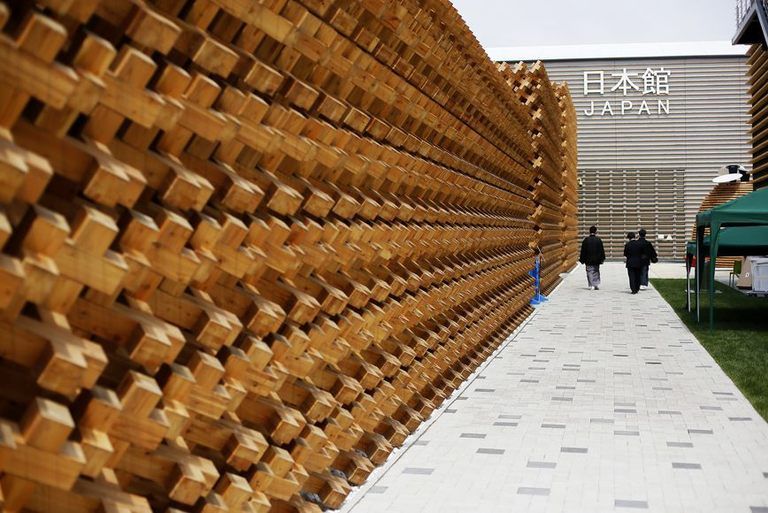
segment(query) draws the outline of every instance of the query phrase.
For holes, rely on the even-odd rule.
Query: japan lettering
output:
[[[589,106],[583,111],[586,116],[612,116],[617,113],[626,114],[650,115],[654,114],[670,114],[670,103],[668,98],[657,98],[655,106],[647,100],[647,96],[668,96],[670,92],[670,81],[671,71],[661,67],[657,69],[648,67],[642,72],[632,73],[625,68],[619,73],[610,73],[612,78],[610,92],[621,92],[622,96],[627,96],[631,94],[640,96],[638,104],[626,98],[615,104],[610,101],[605,101],[601,107],[596,105],[595,100],[591,100]],[[583,71],[583,91],[585,96],[606,94],[606,73],[602,71]]]

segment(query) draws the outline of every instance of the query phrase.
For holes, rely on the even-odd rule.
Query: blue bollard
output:
[[[540,286],[540,257],[537,255],[535,258],[535,265],[533,270],[528,273],[533,279],[534,277],[535,293],[533,297],[530,302],[530,306],[537,306],[549,300],[548,298],[541,293]]]

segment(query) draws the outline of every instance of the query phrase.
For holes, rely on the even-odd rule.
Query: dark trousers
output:
[[[644,286],[648,286],[649,284],[649,265],[645,265],[641,270],[641,272],[640,285]]]
[[[633,294],[639,291],[642,268],[640,267],[636,268],[627,268],[629,278],[630,288]]]

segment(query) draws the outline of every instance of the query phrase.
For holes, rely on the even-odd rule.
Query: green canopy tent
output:
[[[717,256],[742,256],[768,254],[768,188],[763,188],[729,202],[700,213],[696,217],[696,239],[695,243],[696,267],[695,271],[696,283],[696,300],[697,320],[700,320],[700,305],[701,277],[704,270],[704,257],[709,253],[710,262],[714,263]],[[708,270],[709,321],[711,329],[714,324],[714,285],[715,265],[711,264]],[[706,227],[710,228],[710,237],[705,239],[704,234]]]
[[[768,254],[768,225],[761,226],[740,226],[724,228],[720,231],[718,247],[718,257],[730,257]],[[691,312],[691,298],[690,275],[691,263],[696,252],[696,241],[690,241],[686,247],[687,301],[686,306]],[[703,240],[702,249],[702,254],[706,255],[710,253],[710,237],[706,236]]]

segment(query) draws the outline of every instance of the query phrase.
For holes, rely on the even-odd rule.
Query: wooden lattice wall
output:
[[[567,272],[577,264],[580,250],[578,236],[578,177],[577,116],[567,83],[557,84],[555,90],[561,112],[560,126],[561,130],[562,180],[561,199],[561,210],[562,220],[561,243],[564,247],[564,258],[562,271]]]
[[[752,46],[749,51],[747,63],[749,67],[748,78],[750,101],[750,116],[752,156],[752,173],[755,189],[768,185],[768,54],[763,45],[758,44]]]
[[[530,66],[522,62],[511,67],[506,64],[499,64],[499,69],[510,87],[515,90],[521,102],[528,107],[532,122],[530,133],[534,155],[532,163],[533,175],[528,185],[535,207],[530,219],[534,224],[535,235],[531,245],[541,254],[541,286],[543,292],[548,293],[561,281],[560,274],[571,269],[577,261],[577,188],[576,119],[571,97],[565,84],[552,84],[542,63],[538,62]]]
[[[545,250],[548,263],[573,259],[557,212],[572,194],[571,148],[561,142],[569,122],[567,97],[557,99],[541,65],[532,69],[536,99],[523,104],[447,0],[350,1],[292,0],[40,0],[0,3],[0,477],[0,505],[8,512],[314,512],[339,506],[352,487],[361,483],[531,312],[533,241]]]

